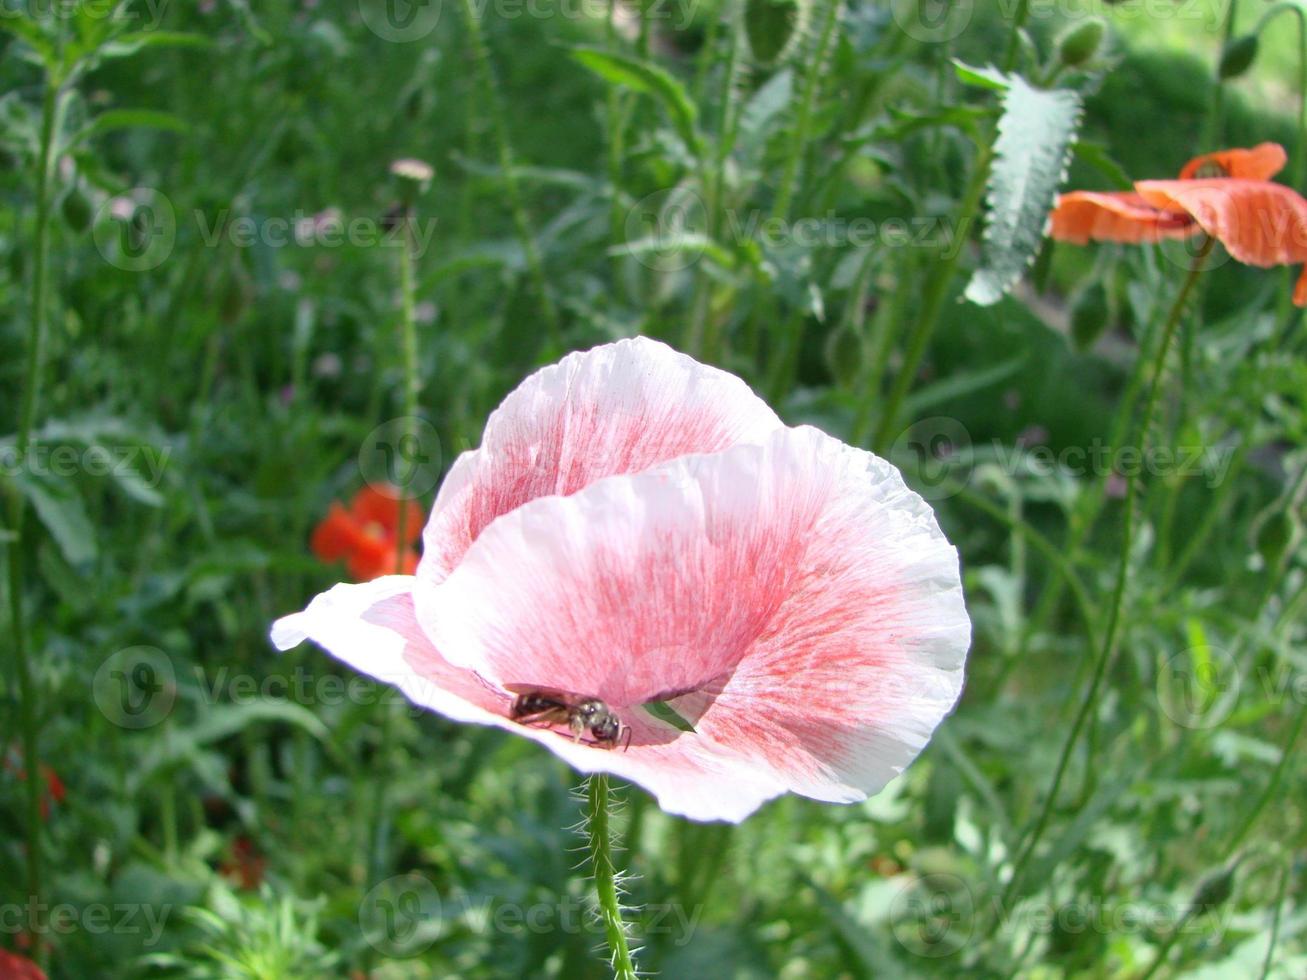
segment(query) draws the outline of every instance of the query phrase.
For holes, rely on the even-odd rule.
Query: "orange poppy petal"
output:
[[[333,502],[326,517],[319,523],[312,533],[310,545],[313,552],[318,559],[325,562],[334,562],[346,556],[355,546],[361,535],[361,530],[353,516],[338,502]]]
[[[356,520],[362,525],[377,524],[390,536],[397,532],[399,521],[399,490],[392,488],[382,489],[367,484],[356,494],[351,505],[351,510]],[[405,545],[416,541],[422,532],[423,512],[419,502],[409,499],[406,503]]]
[[[1263,267],[1307,261],[1307,201],[1289,187],[1271,182],[1231,178],[1138,182],[1135,187],[1147,202],[1157,207],[1188,212],[1207,234],[1221,241],[1233,258],[1246,264]]]
[[[1307,265],[1305,265],[1296,283],[1293,295],[1293,300],[1294,304],[1301,307],[1307,305]]]
[[[1075,191],[1060,196],[1051,216],[1050,236],[1057,240],[1083,245],[1091,241],[1108,241],[1130,243],[1156,242],[1163,239],[1184,238],[1197,231],[1188,215],[1154,207],[1137,194],[1130,192],[1097,192]]]
[[[1229,177],[1263,181],[1268,180],[1280,171],[1287,163],[1287,154],[1281,145],[1271,142],[1264,142],[1250,149],[1238,148],[1219,151],[1195,157],[1185,165],[1180,174],[1180,179]],[[1209,170],[1217,172],[1199,174],[1200,170]]]

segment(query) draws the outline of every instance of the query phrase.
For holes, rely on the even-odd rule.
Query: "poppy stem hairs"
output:
[[[599,914],[603,923],[615,980],[634,980],[637,976],[630,952],[619,900],[617,883],[618,875],[612,860],[610,837],[609,807],[610,791],[606,774],[596,772],[587,780],[588,798],[588,818],[585,830],[595,883]]]

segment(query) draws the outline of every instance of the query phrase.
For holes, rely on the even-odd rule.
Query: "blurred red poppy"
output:
[[[22,956],[0,949],[0,980],[47,980],[46,974],[32,961]]]
[[[1269,180],[1286,164],[1286,152],[1276,143],[1264,143],[1250,149],[1235,148],[1202,155],[1187,162],[1178,179],[1136,181],[1132,192],[1073,192],[1061,195],[1050,217],[1050,234],[1054,239],[1079,244],[1095,241],[1137,243],[1186,238],[1201,232],[1219,240],[1236,261],[1260,267],[1307,262],[1307,201],[1290,188]],[[1300,306],[1307,305],[1307,267],[1295,286],[1293,301]]]
[[[62,804],[66,797],[66,788],[58,774],[49,766],[43,763],[39,768],[46,787],[40,801],[40,812],[43,820],[49,820],[52,804]],[[23,764],[21,752],[13,748],[3,759],[3,770],[16,776],[21,783],[27,779],[27,770]],[[3,980],[3,974],[0,974],[0,980]]]
[[[333,563],[343,559],[352,578],[360,583],[388,574],[414,574],[419,559],[413,546],[422,531],[423,515],[420,505],[411,499],[405,503],[404,541],[399,541],[400,505],[397,492],[365,486],[355,496],[348,509],[339,502],[333,502],[326,517],[316,526],[311,539],[311,549],[321,561]]]
[[[248,837],[241,836],[232,841],[230,857],[222,863],[220,870],[223,875],[243,890],[255,890],[263,880],[267,865],[267,860]]]

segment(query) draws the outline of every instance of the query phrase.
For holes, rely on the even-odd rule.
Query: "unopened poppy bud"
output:
[[[64,197],[61,209],[65,220],[71,230],[79,233],[85,231],[92,219],[92,208],[85,194],[78,187],[74,187]]]
[[[1079,66],[1089,61],[1096,53],[1102,41],[1105,31],[1105,24],[1102,19],[1093,17],[1071,26],[1061,34],[1057,42],[1058,56],[1061,63],[1069,67]]]
[[[1221,868],[1209,873],[1201,880],[1195,893],[1194,904],[1201,913],[1213,911],[1225,903],[1232,896],[1236,863],[1227,868]]]
[[[1264,516],[1257,527],[1255,538],[1255,548],[1268,569],[1276,569],[1282,557],[1291,546],[1297,530],[1293,516],[1288,510],[1281,508]]]
[[[1259,44],[1257,35],[1250,34],[1233,39],[1226,43],[1222,51],[1218,70],[1219,78],[1224,80],[1241,76],[1251,67],[1258,53]]]
[[[1109,316],[1109,307],[1106,289],[1100,281],[1094,281],[1084,288],[1074,302],[1071,312],[1071,335],[1075,348],[1083,352],[1091,349],[1107,327]]]
[[[861,371],[864,359],[864,351],[861,337],[853,330],[846,325],[842,325],[829,335],[825,347],[825,356],[829,370],[841,387],[851,387],[856,382]]]
[[[743,17],[746,39],[754,60],[762,64],[771,64],[782,59],[792,44],[802,33],[801,28],[807,5],[801,0],[746,0]]]

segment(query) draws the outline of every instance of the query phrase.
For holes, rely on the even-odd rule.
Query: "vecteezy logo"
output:
[[[437,26],[441,15],[442,0],[359,0],[359,12],[367,28],[384,40],[395,42],[409,42],[422,39],[431,33]]]
[[[1158,675],[1157,692],[1160,710],[1175,724],[1192,729],[1209,729],[1223,722],[1233,711],[1238,699],[1241,683],[1238,666],[1231,654],[1221,648],[1206,646],[1183,651],[1169,658]]]
[[[914,40],[925,43],[943,43],[958,37],[970,24],[974,14],[974,0],[892,0],[891,8],[894,21],[903,32]]]
[[[374,949],[386,956],[401,958],[419,954],[431,946],[442,930],[440,896],[431,881],[421,874],[406,874],[391,877],[379,883],[368,892],[360,906],[359,923],[365,941]]]
[[[440,439],[433,425],[422,418],[405,416],[392,419],[375,428],[359,447],[358,462],[361,474],[368,485],[383,493],[393,494],[395,490],[402,490],[409,498],[424,495],[435,487],[440,477],[442,457]]]
[[[109,199],[98,209],[93,226],[93,239],[102,257],[113,266],[131,272],[148,271],[161,265],[171,254],[175,245],[177,228],[174,208],[168,198],[152,188],[139,187]]]
[[[961,877],[945,873],[932,873],[917,878],[905,884],[895,896],[890,907],[891,928],[898,942],[908,951],[919,956],[935,958],[951,955],[959,950],[970,940],[975,928],[975,909],[971,891]]]
[[[707,219],[705,206],[697,193],[686,187],[676,187],[650,194],[635,204],[627,215],[625,226],[626,249],[643,265],[658,272],[675,272],[689,267],[699,260],[706,246]]]
[[[927,501],[936,501],[950,497],[969,481],[973,458],[972,442],[968,430],[956,419],[945,416],[935,416],[918,420],[903,431],[891,446],[890,458],[903,469],[905,477],[915,490]]]
[[[100,710],[113,723],[126,729],[144,729],[156,725],[171,712],[177,693],[175,669],[170,659],[160,649],[149,646],[134,646],[117,651],[100,665],[93,682],[93,697]]]

